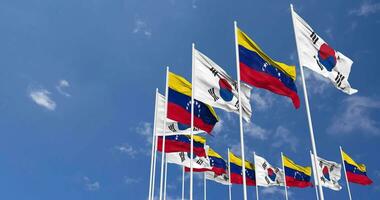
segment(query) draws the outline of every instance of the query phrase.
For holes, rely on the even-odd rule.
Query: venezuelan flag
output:
[[[169,136],[165,136],[165,153],[180,152],[190,152],[191,148],[191,137],[187,135],[173,135]],[[201,157],[205,157],[206,155],[205,148],[204,148],[206,140],[202,137],[200,136],[194,135],[193,150],[194,154]],[[162,152],[162,148],[163,138],[164,137],[160,136],[158,138],[157,150],[161,152]]]
[[[373,183],[373,181],[367,176],[366,171],[366,166],[363,164],[358,164],[349,156],[343,151],[342,150],[342,155],[344,162],[346,170],[347,178],[349,182],[356,183],[362,185],[369,185]]]
[[[311,167],[304,167],[296,164],[291,160],[285,156],[283,156],[283,162],[285,172],[285,176],[286,184],[289,187],[298,187],[302,188],[310,186],[312,186],[312,183],[310,182],[311,172]]]
[[[171,119],[186,125],[191,125],[191,101],[192,87],[191,83],[182,77],[175,74],[169,71],[168,104],[167,117]],[[213,108],[210,106],[199,101],[195,100],[194,117],[194,126],[209,133],[210,133],[215,125],[218,122],[218,118]]]
[[[290,66],[283,63],[272,60],[271,58],[262,51],[260,47],[243,32],[239,29],[237,29],[238,47],[239,51],[240,73],[241,80],[253,86],[260,88],[266,89],[274,93],[285,96],[290,97],[296,109],[300,107],[300,101],[297,93],[297,89],[295,84],[296,76],[296,71],[295,66]]]
[[[243,184],[242,167],[242,159],[236,156],[232,153],[230,151],[230,169],[231,177],[230,177],[232,185],[233,184]],[[254,165],[247,161],[245,161],[246,179],[246,184],[250,186],[254,186],[256,185],[255,176]]]
[[[199,172],[212,171],[217,175],[227,174],[227,164],[225,160],[216,152],[213,149],[209,148],[208,151],[208,157],[210,161],[210,166],[211,164],[212,169],[193,169],[194,172]],[[191,170],[189,168],[185,168],[185,171],[188,172]]]

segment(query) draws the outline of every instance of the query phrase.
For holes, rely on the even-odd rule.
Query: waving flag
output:
[[[254,158],[255,167],[256,179],[256,183],[258,186],[262,186],[266,187],[271,186],[284,186],[284,173],[282,169],[275,167],[272,166],[265,158],[255,155]]]
[[[311,167],[304,167],[296,164],[291,160],[285,156],[283,156],[283,162],[285,173],[285,177],[286,185],[289,187],[298,187],[302,188],[310,186],[312,186],[312,183],[310,182],[311,172]]]
[[[199,51],[194,48],[194,65],[195,75],[193,84],[195,89],[194,98],[209,105],[225,110],[229,112],[234,112],[239,114],[239,103],[237,82],[228,75],[223,69],[210,59]],[[247,121],[249,121],[252,113],[250,103],[250,93],[251,87],[245,84],[241,84],[241,94],[242,108],[243,118]]]
[[[191,164],[194,169],[211,169],[210,162],[210,161],[207,156],[207,155],[203,157],[195,155],[192,155],[195,157],[191,158],[191,153],[187,152],[175,152],[173,153],[166,153],[167,162],[170,163],[176,164],[187,167],[190,167]],[[208,147],[206,144],[206,152],[208,148]]]
[[[348,81],[349,76],[353,62],[352,60],[341,53],[335,50],[328,44],[305,22],[296,12],[292,11],[293,20],[294,28],[299,55],[300,65],[308,68],[330,80],[335,86],[335,87],[344,92],[351,95],[357,92],[357,90],[352,88],[351,87]]]
[[[317,157],[317,163],[318,161],[317,168],[320,182],[322,186],[329,188],[333,190],[338,191],[342,189],[343,188],[339,185],[339,181],[341,178],[341,168],[342,168],[341,164],[339,164],[335,162],[326,160],[319,157]],[[311,154],[311,159],[314,167],[314,158],[313,154]]]
[[[165,102],[165,98],[162,94],[158,94],[157,109],[156,108],[157,113],[156,124],[156,129],[155,133],[159,136],[163,136],[164,131],[165,113],[165,106],[166,106]],[[189,135],[191,130],[190,126],[171,120],[167,118],[166,121],[165,136],[171,135],[175,135],[184,134]],[[199,130],[198,128],[194,127],[194,134],[202,133],[203,131]]]
[[[191,140],[190,136],[186,135],[174,135],[170,136],[166,136],[165,139],[165,153],[180,152],[190,152],[191,146]],[[193,147],[194,154],[201,157],[205,157],[206,156],[205,145],[205,138],[195,135],[192,137],[194,138]],[[157,150],[161,152],[162,152],[162,149],[163,137],[161,136],[158,137]]]
[[[171,72],[169,72],[168,104],[167,117],[170,119],[189,126],[191,125],[191,101],[192,85],[186,79]],[[194,126],[209,133],[210,133],[215,125],[218,121],[218,118],[213,108],[208,105],[201,102],[195,99],[194,116]]]
[[[272,60],[271,58],[262,51],[260,47],[243,32],[237,28],[238,47],[239,51],[240,73],[241,80],[253,86],[260,88],[266,89],[274,93],[285,96],[290,97],[296,109],[300,107],[300,101],[297,93],[297,89],[295,83],[296,77],[296,73],[295,66],[290,66],[283,63]]]
[[[362,185],[369,185],[373,183],[373,181],[367,176],[366,171],[366,166],[363,164],[358,164],[349,156],[343,151],[341,151],[345,166],[348,182],[356,183]]]
[[[242,160],[238,157],[234,155],[234,154],[230,152],[230,165],[231,183],[234,184],[243,184]],[[247,161],[245,161],[246,179],[246,184],[249,186],[255,186],[256,184],[254,165]]]

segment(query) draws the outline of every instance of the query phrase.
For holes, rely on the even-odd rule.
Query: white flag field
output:
[[[229,179],[228,174],[223,173],[225,174],[217,175],[215,172],[211,171],[208,171],[204,172],[206,175],[206,179],[211,180],[224,185],[229,185]]]
[[[352,60],[344,55],[340,52],[333,49],[300,17],[297,13],[293,11],[292,13],[298,53],[299,57],[300,65],[308,68],[330,80],[334,85],[338,89],[350,95],[356,93],[358,90],[351,88],[348,80],[353,62]]]
[[[337,191],[341,190],[343,188],[339,185],[339,181],[341,178],[341,168],[342,168],[341,164],[339,164],[335,162],[326,160],[319,157],[317,157],[317,166],[316,170],[318,173],[319,177],[319,181],[323,187],[326,187],[331,189]],[[316,166],[314,164],[313,154],[311,154],[312,166]]]
[[[158,93],[158,99],[156,107],[157,107],[156,112],[157,110],[156,117],[156,129],[155,134],[158,136],[163,136],[164,131],[165,115],[165,107],[166,105],[165,98],[162,94]],[[166,119],[166,123],[165,134],[166,136],[171,135],[181,135],[186,134],[186,135],[190,134],[190,132],[191,128],[187,125],[182,124],[167,118]],[[194,134],[196,134],[204,132],[194,127]]]
[[[223,69],[210,59],[199,51],[194,48],[194,68],[195,74],[193,86],[195,89],[194,94],[194,98],[213,107],[223,109],[229,112],[234,112],[239,114],[239,103],[237,82],[228,75]],[[242,112],[244,120],[248,121],[249,123],[252,112],[250,102],[250,95],[251,87],[243,83],[241,85],[241,90]]]
[[[191,163],[192,165],[192,167],[198,169],[211,169],[209,159],[206,157],[199,157],[194,154],[194,156],[192,160],[191,157],[191,153],[189,152],[174,152],[172,153],[166,153],[166,158],[168,163],[171,163],[176,164],[190,168]]]
[[[254,158],[255,167],[256,183],[258,186],[262,186],[266,187],[271,186],[284,186],[285,175],[282,169],[272,166],[267,160],[262,157],[255,155]]]

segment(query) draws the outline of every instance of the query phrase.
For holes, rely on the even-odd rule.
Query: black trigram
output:
[[[237,101],[234,106],[235,106],[235,107],[239,112],[239,101]]]
[[[215,102],[220,98],[215,94],[215,88],[210,88],[208,91],[210,95],[211,95]]]
[[[203,164],[203,160],[200,160],[200,159],[196,161],[197,164],[202,165]]]
[[[314,33],[316,32],[312,32],[310,36],[314,44],[316,44],[316,43],[319,39],[319,37]]]
[[[265,161],[262,165],[263,169],[266,169],[267,165]]]
[[[183,162],[185,161],[185,152],[180,152],[179,155],[182,163]]]
[[[267,183],[268,184],[272,183],[271,182],[267,176],[266,175],[265,179]]]
[[[173,132],[177,132],[177,129],[176,131],[175,127],[173,123],[168,126],[169,130],[171,130]]]
[[[215,76],[217,76],[218,72],[215,68],[211,67],[210,70],[214,75]]]
[[[338,87],[340,87],[342,82],[345,78],[345,76],[343,76],[339,71],[338,74],[335,79],[335,81]]]

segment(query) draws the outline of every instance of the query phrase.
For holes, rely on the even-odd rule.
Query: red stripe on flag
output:
[[[234,184],[243,184],[243,179],[242,175],[234,173],[231,173],[231,183]],[[256,184],[254,180],[248,179],[246,176],[246,184],[249,186],[255,186]]]
[[[357,174],[347,171],[347,177],[349,182],[356,183],[362,185],[369,185],[373,183],[373,182],[368,176]]]
[[[302,181],[298,180],[293,177],[289,176],[286,176],[286,185],[289,187],[301,187],[299,188],[311,187],[312,185],[312,183],[308,181]]]
[[[172,140],[167,140],[166,138],[165,143],[165,153],[182,152],[190,152],[190,143],[188,143]],[[206,157],[206,153],[204,148],[197,147],[193,147],[194,153],[196,155],[202,157]],[[158,137],[157,150],[161,152],[162,152],[162,147],[163,139],[160,137]]]

